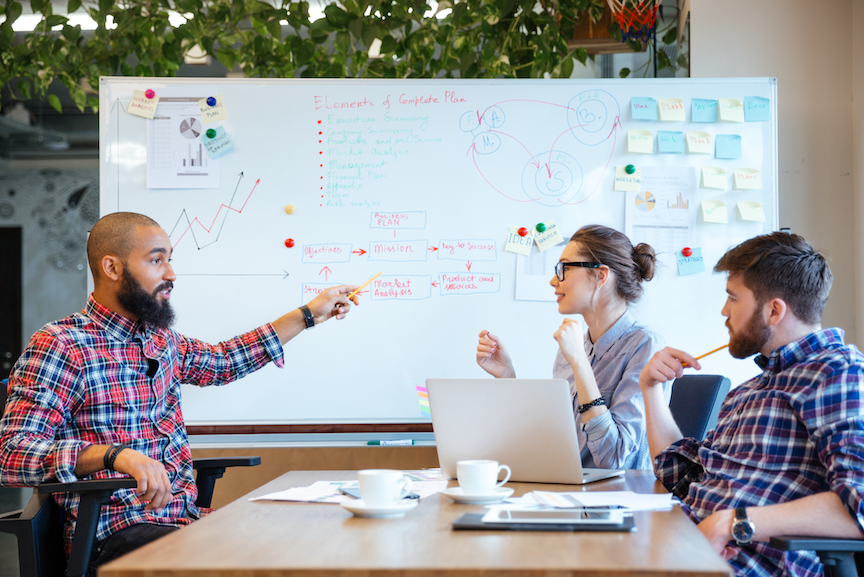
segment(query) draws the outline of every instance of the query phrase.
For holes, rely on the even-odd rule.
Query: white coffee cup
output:
[[[487,460],[466,460],[457,462],[457,477],[460,487],[465,494],[488,494],[508,481],[511,475],[511,469],[506,465],[499,465],[497,461]],[[504,479],[496,483],[501,470],[506,470],[506,475]]]
[[[366,506],[379,507],[394,505],[401,499],[402,491],[410,488],[411,480],[400,471],[379,469],[371,469],[358,471],[359,489],[361,498]]]

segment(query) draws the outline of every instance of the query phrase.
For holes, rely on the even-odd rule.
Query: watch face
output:
[[[749,543],[753,536],[754,532],[754,528],[752,523],[746,520],[737,520],[733,523],[732,530],[732,537],[739,543]]]

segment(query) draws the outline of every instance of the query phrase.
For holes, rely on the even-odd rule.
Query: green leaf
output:
[[[80,8],[82,4],[82,0],[69,0],[67,7],[67,13],[70,14],[74,12]]]
[[[66,25],[60,33],[71,43],[76,45],[81,34],[81,30],[80,26],[70,26]]]
[[[62,113],[62,106],[59,98],[54,94],[48,94],[48,102],[57,112]]]
[[[22,80],[17,83],[17,87],[18,91],[26,101],[31,99],[31,88],[29,80]]]
[[[560,76],[562,78],[570,78],[572,74],[574,66],[573,58],[567,58],[564,59],[561,63]]]
[[[390,35],[386,35],[382,40],[382,44],[380,50],[380,54],[387,54],[392,53],[395,49],[397,44],[395,39]]]
[[[677,42],[677,27],[672,27],[667,32],[662,39],[662,43],[667,45],[671,45]]]
[[[50,15],[45,18],[46,25],[48,29],[50,29],[58,25],[67,23],[69,19],[66,17],[59,15]]]
[[[666,68],[673,68],[673,65],[668,56],[664,50],[659,50],[657,53],[657,59],[658,71]]]
[[[581,46],[574,51],[574,55],[577,60],[584,65],[586,64],[589,55],[586,49]]]
[[[77,85],[70,88],[70,94],[72,97],[73,101],[81,112],[83,112],[86,106],[87,97],[85,91]]]
[[[50,14],[51,4],[50,0],[31,0],[30,5],[32,10],[34,14],[38,12],[46,15]]]
[[[627,78],[631,72],[631,70],[630,69],[625,67],[620,70],[619,74],[620,78]]]
[[[309,26],[309,33],[311,38],[317,42],[323,42],[333,30],[327,19],[318,19]]]
[[[266,26],[268,31],[273,38],[277,40],[281,41],[282,37],[282,28],[280,23],[278,19],[273,19],[268,21]]]
[[[107,16],[114,8],[115,4],[115,0],[99,0],[98,3],[99,8],[99,12],[103,15],[103,17]]]
[[[351,41],[350,34],[345,31],[340,31],[336,33],[335,44],[338,51],[342,54],[347,54],[351,47]]]
[[[341,28],[347,27],[353,19],[351,15],[344,11],[335,3],[326,6],[324,10],[325,16],[328,22],[330,22],[334,27]]]

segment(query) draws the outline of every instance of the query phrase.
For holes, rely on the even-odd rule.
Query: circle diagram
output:
[[[574,200],[580,193],[583,181],[583,172],[579,163],[569,154],[559,151],[547,151],[538,155],[524,166],[522,177],[522,188],[528,198],[546,206],[559,207]]]
[[[655,207],[656,203],[656,199],[654,195],[648,192],[637,194],[635,201],[635,205],[640,211],[647,212],[651,211]]]
[[[180,128],[180,132],[182,136],[188,139],[196,139],[200,137],[203,131],[202,123],[196,118],[186,118],[181,121]]]
[[[620,109],[616,99],[610,93],[600,90],[591,90],[577,94],[568,104],[567,117],[570,131],[576,139],[583,144],[593,146],[600,144],[608,139],[616,121],[620,116]]]

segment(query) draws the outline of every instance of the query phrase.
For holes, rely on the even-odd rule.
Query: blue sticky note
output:
[[[233,144],[227,132],[222,126],[219,126],[214,129],[216,134],[213,138],[209,138],[205,132],[202,136],[202,143],[210,158],[214,158],[233,149]]]
[[[658,120],[658,111],[656,99],[649,97],[631,97],[631,106],[632,116],[634,120]]]
[[[718,101],[714,100],[694,98],[692,101],[692,122],[706,123],[717,122],[718,116]]]
[[[720,159],[739,159],[742,157],[741,136],[732,134],[718,134],[715,139],[716,145],[715,154],[715,158]]]
[[[692,254],[688,257],[683,256],[682,251],[676,252],[676,257],[679,275],[681,276],[695,274],[706,271],[705,270],[704,262],[701,248],[692,248]]]
[[[658,131],[658,147],[659,153],[685,154],[685,146],[684,133],[676,131]]]
[[[750,97],[745,97],[744,102],[745,121],[749,122],[770,121],[770,103],[769,99],[761,97],[752,96]]]

